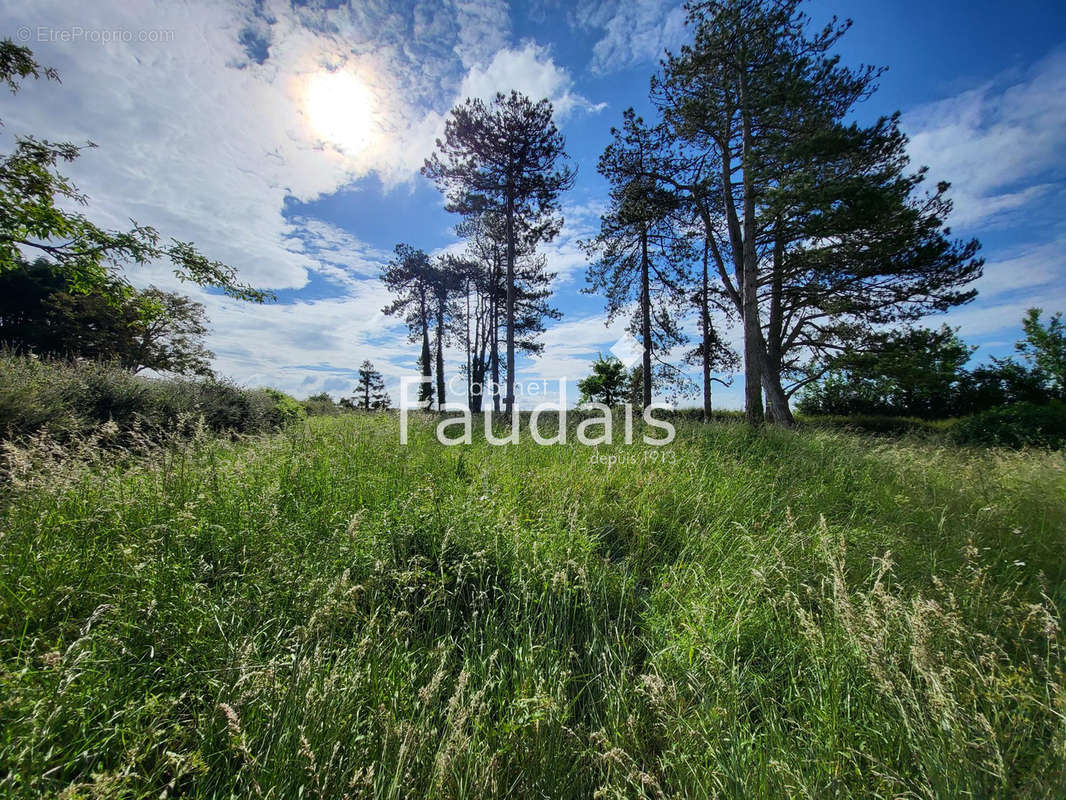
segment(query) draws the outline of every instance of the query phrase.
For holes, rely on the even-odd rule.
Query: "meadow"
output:
[[[0,795],[15,797],[574,797],[1056,797],[1066,795],[1066,682],[1060,612],[1066,597],[1066,457],[1058,451],[967,448],[913,438],[879,438],[825,429],[780,430],[682,421],[667,457],[639,443],[592,450],[577,444],[443,447],[433,438],[434,417],[415,421],[405,447],[392,414],[347,414],[295,423],[279,433],[231,439],[204,434],[138,453],[84,450],[65,461],[8,446],[0,528]],[[593,456],[619,455],[612,466]]]

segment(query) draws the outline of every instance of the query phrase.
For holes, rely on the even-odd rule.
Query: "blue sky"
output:
[[[576,399],[573,383],[622,333],[623,322],[605,327],[602,298],[584,295],[584,260],[576,242],[594,233],[605,191],[595,161],[626,106],[648,113],[647,82],[664,48],[676,48],[687,37],[679,4],[654,0],[383,2],[167,2],[104,0],[88,3],[0,2],[3,29],[61,72],[62,84],[29,85],[18,95],[0,97],[1,136],[27,132],[99,145],[67,170],[91,199],[91,216],[118,228],[131,218],[198,243],[204,251],[237,266],[246,279],[278,291],[279,303],[257,308],[183,285],[209,308],[217,370],[245,384],[273,385],[302,397],[324,389],[338,396],[351,392],[356,365],[370,357],[393,384],[414,369],[414,352],[400,323],[379,313],[387,298],[375,275],[398,241],[432,251],[460,248],[438,192],[417,174],[450,107],[460,98],[514,88],[552,100],[579,178],[562,202],[567,225],[544,251],[556,271],[556,304],[566,315],[546,333],[543,357],[518,361],[522,381],[570,379],[568,399]],[[982,357],[1010,352],[1025,307],[1066,310],[1066,10],[1055,2],[871,2],[812,0],[806,10],[818,24],[835,15],[855,20],[838,49],[845,62],[888,65],[878,93],[857,111],[861,119],[901,110],[915,164],[929,165],[931,180],[951,180],[957,209],[951,223],[956,235],[981,239],[988,262],[976,302],[927,322],[956,324]],[[166,267],[153,266],[129,272],[135,283],[176,286]],[[739,406],[740,386],[715,390],[716,405]],[[351,78],[347,83],[320,82],[331,71]]]

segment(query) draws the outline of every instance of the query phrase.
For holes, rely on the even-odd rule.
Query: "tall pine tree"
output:
[[[812,359],[823,358],[882,324],[904,322],[968,301],[976,294],[965,287],[982,273],[977,242],[952,241],[945,222],[951,207],[945,182],[924,196],[917,193],[925,171],[908,172],[906,141],[895,115],[866,126],[846,122],[857,103],[872,93],[879,69],[842,67],[831,51],[851,23],[833,23],[812,32],[798,0],[712,0],[691,5],[688,22],[694,32],[693,43],[667,59],[662,75],[654,81],[654,95],[675,135],[708,166],[701,212],[707,246],[723,290],[742,318],[744,333],[745,406],[749,422],[761,422],[765,408],[776,423],[791,424],[787,379]]]
[[[598,170],[608,181],[610,206],[602,217],[599,235],[584,246],[592,260],[587,270],[588,292],[601,292],[606,297],[608,322],[637,304],[630,329],[638,336],[642,346],[641,378],[642,382],[641,404],[645,409],[652,402],[653,354],[685,341],[678,318],[683,297],[683,277],[670,253],[677,236],[672,215],[678,208],[677,196],[659,180],[666,154],[665,130],[661,125],[650,129],[632,108],[625,111],[622,130],[612,128],[613,139],[599,159]]]
[[[429,335],[431,310],[435,293],[436,273],[426,252],[403,243],[396,245],[395,256],[382,270],[381,279],[385,285],[396,297],[392,302],[383,308],[384,314],[400,316],[407,325],[411,342],[421,340],[421,351],[418,362],[423,380],[419,392],[419,401],[432,401],[433,395],[430,342]]]
[[[444,138],[436,141],[437,150],[425,163],[421,173],[433,180],[446,196],[446,209],[469,218],[489,213],[498,217],[503,224],[505,284],[504,313],[507,379],[505,409],[509,414],[514,402],[516,331],[516,304],[519,296],[516,263],[520,237],[533,245],[555,238],[563,222],[557,213],[559,193],[572,186],[574,173],[565,163],[564,139],[552,120],[552,104],[545,99],[535,103],[519,92],[514,91],[508,96],[499,93],[489,105],[479,99],[469,99],[452,110],[446,122]]]

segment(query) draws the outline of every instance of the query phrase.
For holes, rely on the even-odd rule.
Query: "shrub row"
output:
[[[1058,400],[1045,403],[1019,402],[990,409],[970,416],[953,419],[935,420],[877,415],[836,416],[832,415],[800,415],[797,420],[805,427],[850,430],[869,434],[892,436],[917,436],[921,438],[942,439],[955,444],[971,446],[992,446],[1018,449],[1026,447],[1060,449],[1066,446],[1066,404]]]
[[[960,444],[990,445],[1015,448],[1030,447],[1042,447],[1061,449],[1066,443],[1066,403],[1054,400],[1044,404],[1024,402],[991,409],[959,420],[950,430],[951,439]]]
[[[85,434],[104,423],[113,422],[122,433],[136,429],[150,436],[176,433],[178,427],[202,425],[216,432],[247,433],[264,432],[304,418],[305,412],[299,401],[274,389],[245,389],[225,380],[177,378],[151,378],[135,376],[116,366],[94,362],[49,361],[0,353],[0,437],[14,439],[46,431],[60,441]]]

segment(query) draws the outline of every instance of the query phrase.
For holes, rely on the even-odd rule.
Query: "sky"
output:
[[[243,385],[276,387],[302,398],[325,390],[337,398],[352,394],[361,361],[372,360],[397,397],[400,375],[414,374],[417,352],[402,323],[381,313],[389,298],[377,276],[399,241],[433,253],[463,249],[439,191],[418,173],[451,109],[460,100],[515,89],[551,100],[578,179],[562,199],[563,230],[543,251],[556,274],[554,303],[565,315],[546,330],[542,356],[518,358],[517,377],[524,385],[545,382],[551,399],[564,379],[568,404],[577,400],[576,380],[623,335],[625,320],[605,325],[604,298],[584,293],[586,261],[578,242],[595,234],[607,192],[595,163],[627,106],[649,116],[648,83],[665,49],[676,50],[689,36],[680,3],[657,0],[530,0],[364,1],[320,0],[207,2],[179,0],[0,1],[0,32],[32,49],[40,62],[58,69],[62,82],[30,81],[17,95],[0,95],[0,148],[18,133],[97,145],[63,170],[89,198],[89,218],[114,228],[147,223],[237,268],[243,280],[277,292],[277,302],[259,307],[176,281],[165,264],[129,268],[131,282],[183,291],[206,305],[215,370]],[[953,235],[981,240],[986,264],[976,301],[924,322],[954,325],[977,350],[975,361],[1011,353],[1026,308],[1066,309],[1066,6],[1058,2],[811,0],[805,10],[820,25],[835,15],[855,22],[837,49],[845,63],[888,66],[876,94],[855,111],[861,121],[900,110],[914,166],[928,165],[930,181],[951,181]],[[714,387],[716,407],[742,406],[740,376],[732,387]],[[464,357],[448,352],[450,377]]]

